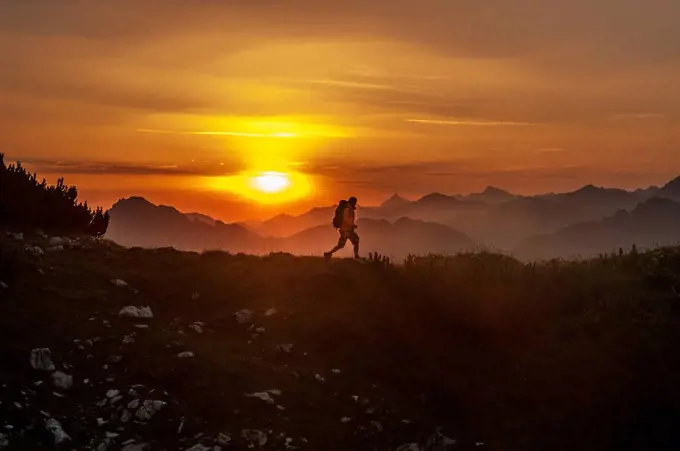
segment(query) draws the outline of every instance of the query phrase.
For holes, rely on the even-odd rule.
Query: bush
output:
[[[39,182],[35,174],[30,174],[18,161],[16,165],[5,166],[4,155],[0,153],[0,223],[21,228],[39,228],[46,231],[63,234],[84,234],[97,237],[103,236],[108,228],[110,217],[101,207],[94,210],[89,208],[86,202],[78,202],[78,193],[76,187],[66,185],[63,178],[59,178],[56,185],[48,185],[45,179]]]

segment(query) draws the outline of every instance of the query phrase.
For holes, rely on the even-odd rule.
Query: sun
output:
[[[254,188],[264,193],[278,193],[287,189],[292,185],[289,176],[285,173],[269,171],[271,172],[264,172],[252,178],[251,183]]]

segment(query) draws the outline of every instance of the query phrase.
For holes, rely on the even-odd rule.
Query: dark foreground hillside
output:
[[[525,265],[498,255],[462,255],[448,260],[422,259],[397,268],[339,260],[327,264],[320,259],[274,255],[262,258],[211,253],[203,255],[166,250],[125,249],[92,240],[65,241],[3,235],[0,254],[0,416],[0,450],[199,450],[229,449],[402,451],[460,449],[527,450],[679,449],[680,443],[680,249],[667,249],[643,255],[634,254],[580,262]],[[153,318],[131,318],[119,315],[125,306],[150,307]],[[46,355],[48,347],[55,368],[40,369]]]

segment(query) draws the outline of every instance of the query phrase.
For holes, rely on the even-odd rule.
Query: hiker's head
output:
[[[351,197],[348,199],[348,203],[354,208],[356,208],[357,200],[357,198],[355,197]]]

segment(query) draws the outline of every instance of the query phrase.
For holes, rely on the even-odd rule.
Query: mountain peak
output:
[[[482,193],[484,195],[513,195],[508,191],[491,185],[486,187]]]
[[[399,207],[408,203],[409,203],[409,201],[395,193],[390,198],[383,202],[380,206],[382,208],[394,208]]]

